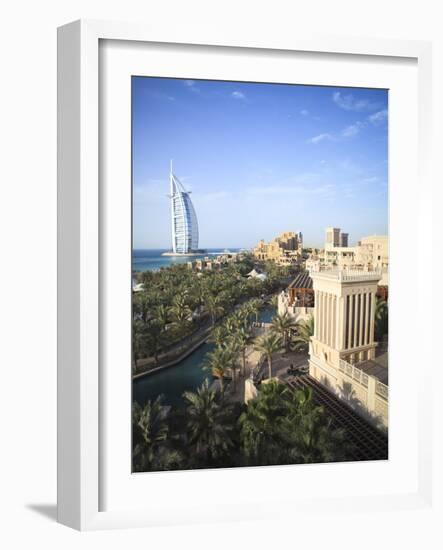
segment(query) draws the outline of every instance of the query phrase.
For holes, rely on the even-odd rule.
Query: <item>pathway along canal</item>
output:
[[[137,379],[133,381],[133,400],[142,405],[146,404],[150,400],[154,400],[160,394],[164,394],[164,403],[175,407],[183,405],[182,395],[184,391],[194,390],[201,385],[205,378],[212,380],[210,373],[202,369],[207,353],[214,349],[214,344],[210,343],[205,343],[177,365],[160,370],[152,374]],[[271,307],[266,307],[261,312],[259,318],[260,322],[270,322],[275,313],[275,309]]]

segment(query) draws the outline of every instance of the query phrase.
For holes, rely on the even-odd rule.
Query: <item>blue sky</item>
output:
[[[306,246],[321,246],[324,241],[324,231],[327,226],[336,226],[349,233],[351,244],[370,234],[387,234],[388,227],[388,119],[388,92],[384,90],[138,77],[133,77],[133,244],[135,248],[170,248],[170,216],[168,194],[169,161],[173,159],[174,172],[189,190],[199,219],[200,247],[253,247],[261,237],[268,241],[282,231],[303,231]]]

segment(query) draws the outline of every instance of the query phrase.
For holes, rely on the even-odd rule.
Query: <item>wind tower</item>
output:
[[[377,285],[381,278],[380,271],[339,270],[311,271],[315,300],[315,324],[314,333],[309,346],[309,374],[370,420],[381,421],[387,427],[388,409],[388,379],[387,352],[383,357],[375,355],[378,344],[374,339],[375,311]]]

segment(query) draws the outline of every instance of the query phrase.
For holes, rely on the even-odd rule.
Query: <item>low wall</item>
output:
[[[361,370],[345,361],[341,360],[338,369],[311,353],[309,363],[309,374],[353,408],[358,413],[379,429],[388,429],[388,386],[380,382],[377,378],[368,375]]]

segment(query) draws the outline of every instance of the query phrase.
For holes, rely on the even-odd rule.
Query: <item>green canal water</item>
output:
[[[149,400],[153,400],[160,394],[164,394],[164,403],[173,406],[179,406],[183,404],[182,398],[183,392],[190,390],[195,390],[207,377],[211,383],[212,379],[211,374],[202,369],[207,353],[214,349],[214,344],[209,343],[205,343],[177,365],[159,371],[150,375],[137,379],[133,383],[133,399],[141,405],[145,404]],[[260,322],[270,322],[275,312],[275,308],[269,307],[262,310],[260,317]]]

